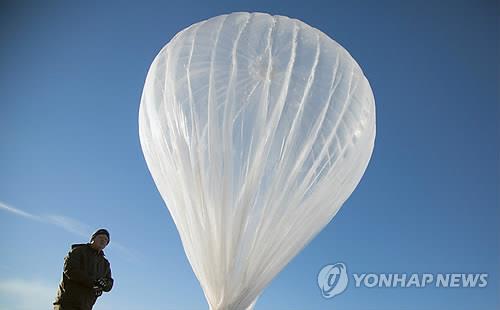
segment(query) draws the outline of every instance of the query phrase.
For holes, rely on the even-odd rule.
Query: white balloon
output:
[[[375,106],[371,88],[360,67],[344,48],[320,31],[298,20],[258,13],[235,13],[215,17],[193,25],[177,34],[159,53],[149,69],[141,101],[139,116],[140,141],[148,167],[177,227],[188,259],[212,310],[252,309],[262,291],[276,275],[334,216],[361,179],[372,153],[375,136]]]

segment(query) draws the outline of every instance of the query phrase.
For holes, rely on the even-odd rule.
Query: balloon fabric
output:
[[[259,13],[231,13],[197,23],[179,32],[159,53],[149,69],[142,96],[139,114],[139,131],[142,150],[154,181],[178,229],[186,255],[202,288],[211,310],[234,310],[253,309],[258,297],[270,282],[331,220],[358,184],[367,166],[373,150],[375,137],[375,105],[372,90],[360,67],[345,49],[322,32],[296,19]]]

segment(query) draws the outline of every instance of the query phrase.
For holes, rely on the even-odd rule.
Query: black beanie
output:
[[[92,241],[97,235],[101,235],[102,234],[107,236],[108,238],[108,245],[110,241],[110,236],[108,231],[105,229],[98,229],[96,232],[95,231],[91,237],[90,241]]]

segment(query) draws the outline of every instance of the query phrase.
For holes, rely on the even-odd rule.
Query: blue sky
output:
[[[325,32],[346,48],[362,67],[374,90],[377,108],[377,137],[373,156],[362,182],[331,223],[277,276],[260,297],[255,309],[498,309],[500,305],[500,93],[500,10],[498,1],[222,1],[214,2],[185,0],[132,3],[55,1],[50,3],[4,2],[0,5],[0,241],[0,310],[49,309],[61,276],[63,258],[72,243],[86,242],[94,229],[105,226],[111,233],[111,246],[106,250],[116,282],[113,291],[99,299],[95,310],[128,309],[208,309],[203,293],[186,259],[174,224],[146,168],[138,138],[138,108],[145,76],[156,53],[181,29],[212,16],[237,11],[265,12],[297,18]],[[344,294],[324,300],[317,285],[317,273],[325,265],[343,261],[351,272],[404,273],[489,273],[487,288],[355,288],[351,281]]]

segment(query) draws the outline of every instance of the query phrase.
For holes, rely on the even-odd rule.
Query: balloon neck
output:
[[[215,307],[210,306],[209,309],[210,310],[254,310],[255,305],[257,301],[257,299],[255,299],[248,307],[244,309],[240,308],[237,306],[230,306],[232,305],[227,306]]]

